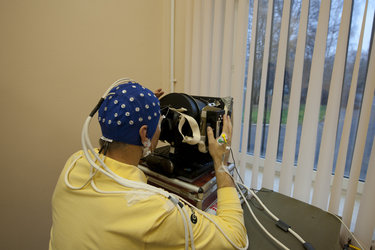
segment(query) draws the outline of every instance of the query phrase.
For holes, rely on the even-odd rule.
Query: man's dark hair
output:
[[[112,150],[116,150],[120,148],[122,148],[127,145],[128,144],[126,144],[122,142],[114,141],[110,142],[102,139],[101,137],[99,140],[99,143],[100,147],[99,154],[102,153],[105,155],[106,155],[108,151]]]

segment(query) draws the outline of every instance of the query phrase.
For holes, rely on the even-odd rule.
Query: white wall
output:
[[[159,87],[169,90],[169,1],[96,0],[0,0],[0,112],[1,116],[0,129],[1,136],[0,213],[0,249],[47,249],[51,222],[51,196],[58,176],[68,156],[80,148],[80,130],[84,120],[107,87],[118,78],[125,76],[132,77],[152,89]],[[98,126],[92,126],[92,140],[96,141],[98,134]]]

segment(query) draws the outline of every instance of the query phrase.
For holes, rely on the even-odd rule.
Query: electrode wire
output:
[[[246,237],[246,243],[245,247],[242,248],[237,246],[225,233],[221,227],[211,218],[208,216],[206,212],[205,212],[193,205],[189,202],[183,198],[181,197],[178,198],[190,207],[193,208],[195,208],[195,212],[196,211],[207,219],[211,221],[224,236],[231,244],[233,246],[237,249],[240,250],[247,250],[249,245],[249,240],[247,234]]]
[[[191,249],[194,250],[195,250],[194,239],[193,231],[192,227],[192,223],[188,223],[189,235],[190,235]],[[185,206],[183,206],[182,210],[183,210],[185,217],[186,215],[186,220],[190,222],[189,220],[189,216]]]
[[[237,183],[227,169],[228,168],[224,168],[226,173],[231,177],[237,189],[245,203],[246,204],[249,211],[254,219],[258,225],[268,237],[272,239],[275,243],[281,247],[282,249],[289,250],[289,248],[288,248],[271,234],[260,222],[254,213],[246,198],[243,194],[240,188]],[[247,188],[246,185],[245,187]],[[241,185],[243,185],[242,183]]]
[[[66,185],[70,188],[74,190],[80,190],[88,184],[91,180],[94,174],[90,173],[90,177],[85,183],[80,186],[73,186],[69,181],[69,177],[70,173],[74,167],[77,161],[81,158],[82,158],[82,155],[79,156],[74,158],[68,168],[65,174],[64,178]],[[90,172],[92,172],[91,170]]]
[[[94,162],[88,152],[86,142],[81,143],[83,144],[83,150],[87,160],[89,161],[90,165],[96,169],[110,178],[114,180],[119,184],[126,187],[133,188],[139,188],[139,185],[135,185],[135,187],[131,185],[133,181],[127,180],[121,177],[117,178],[118,177],[117,175],[113,175],[104,170]],[[186,220],[183,212],[179,206],[178,204],[175,204],[179,211],[184,225],[185,235],[185,249],[188,250],[188,229]],[[120,194],[127,193],[127,191],[103,191],[98,188],[95,184],[95,183],[92,178],[91,183],[93,189],[99,193],[112,194]],[[146,187],[141,187],[141,188],[154,193],[158,193],[166,197],[170,196],[165,194],[167,193],[165,192],[160,192],[162,190],[157,190],[158,192],[154,192],[156,191],[152,188]],[[101,158],[96,154],[94,150],[92,152],[99,161],[104,164],[103,167],[106,166]],[[85,139],[85,137],[83,134],[82,138]],[[88,120],[89,121],[90,117]]]
[[[189,239],[188,240],[189,235],[188,230],[188,225],[187,227],[188,221],[187,223],[185,215],[181,207],[177,204],[175,204],[175,205],[179,211],[182,218],[183,224],[184,224],[185,236],[185,249],[188,249],[188,245]]]
[[[340,217],[333,213],[329,211],[327,211],[328,213],[332,215],[341,222],[341,223],[345,228],[347,231],[356,242],[359,246],[362,249],[366,249],[364,248],[363,248],[360,242],[350,230],[349,228]]]
[[[237,168],[237,167],[234,157],[233,151],[231,147],[230,148],[230,154],[231,154],[234,166],[234,168],[241,182],[244,184],[244,183],[243,179],[242,179],[240,174]]]
[[[262,229],[265,234],[270,238],[278,245],[283,249],[290,250],[286,246],[277,239],[263,226],[254,213],[246,198],[241,191],[241,190],[238,185],[237,182],[234,181],[235,184],[237,188],[247,207],[253,218],[261,229]]]

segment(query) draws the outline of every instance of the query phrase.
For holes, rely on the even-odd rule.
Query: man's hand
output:
[[[231,144],[232,126],[230,118],[226,115],[224,115],[223,120],[224,124],[223,125],[223,133],[225,133],[224,143],[220,144],[217,140],[218,138],[214,139],[212,128],[208,127],[207,129],[207,133],[209,145],[209,152],[213,159],[216,177],[217,184],[218,188],[227,187],[235,187],[232,178],[222,169],[227,164],[223,164],[223,158]]]
[[[160,99],[160,98],[164,93],[164,91],[160,88],[156,90],[155,89],[154,93],[157,98]]]
[[[217,140],[218,138],[215,139],[213,135],[213,131],[211,127],[207,127],[207,132],[209,147],[209,152],[212,157],[215,161],[219,161],[221,162],[224,155],[227,151],[231,144],[232,130],[232,126],[230,118],[228,115],[224,115],[223,118],[223,129],[222,134],[225,134],[225,140],[227,141],[220,145],[218,141]]]

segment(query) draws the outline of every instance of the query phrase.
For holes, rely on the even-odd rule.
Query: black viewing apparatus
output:
[[[149,156],[144,159],[148,167],[154,171],[167,176],[181,178],[185,180],[192,180],[213,169],[213,162],[208,150],[207,127],[210,126],[213,130],[215,138],[219,137],[222,131],[223,121],[223,116],[226,112],[230,115],[232,111],[233,102],[233,98],[229,97],[221,98],[217,97],[193,96],[182,93],[171,93],[160,99],[161,113],[164,118],[161,124],[161,132],[159,140],[169,143],[169,145],[158,148]]]

